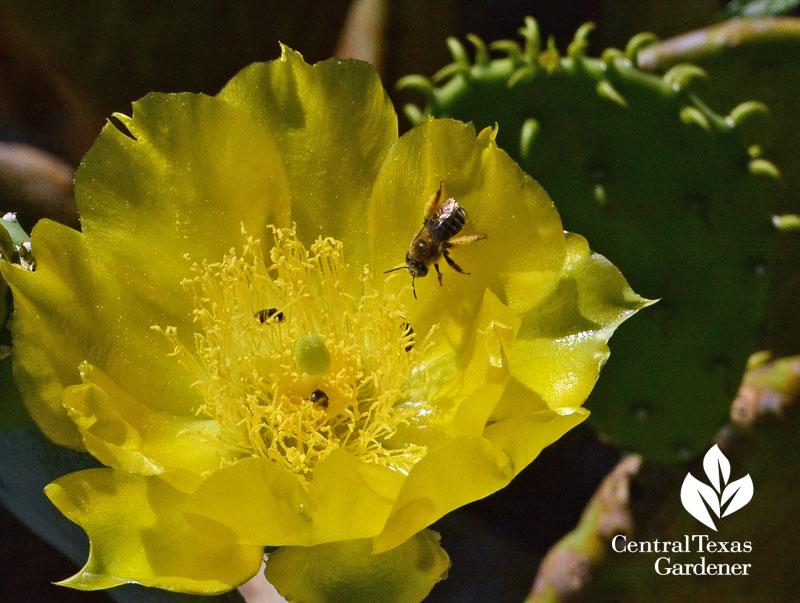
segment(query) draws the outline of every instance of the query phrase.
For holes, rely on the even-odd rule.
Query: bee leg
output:
[[[425,208],[423,224],[432,217],[434,213],[440,202],[441,197],[443,188],[443,182],[444,181],[440,180],[439,187],[437,192],[433,193],[426,204]]]
[[[454,238],[447,241],[441,246],[445,249],[453,247],[466,245],[482,240],[486,240],[487,236],[483,234],[479,234],[475,235],[467,235]]]
[[[458,272],[462,274],[469,275],[470,273],[465,271],[457,264],[455,262],[449,255],[448,251],[445,249],[443,252],[443,256],[447,262],[449,266]],[[441,281],[441,274],[440,276],[440,283]]]
[[[415,278],[412,274],[412,290],[415,301],[417,298],[418,300],[415,287]]]
[[[440,286],[442,286],[442,273],[441,273],[437,262],[434,265],[437,275]],[[448,264],[450,262],[449,258],[448,260]]]

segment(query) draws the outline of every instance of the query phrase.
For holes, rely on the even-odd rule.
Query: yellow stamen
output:
[[[240,254],[232,248],[220,262],[195,266],[196,276],[184,282],[195,301],[194,319],[198,327],[192,351],[179,344],[175,329],[165,329],[185,365],[197,375],[196,387],[204,401],[197,412],[215,419],[221,425],[217,443],[240,454],[266,457],[297,473],[306,485],[315,466],[334,449],[345,449],[362,459],[406,472],[424,453],[424,447],[412,445],[395,448],[389,442],[398,427],[423,410],[420,405],[407,405],[404,389],[420,351],[412,347],[414,335],[404,318],[406,314],[396,295],[380,293],[372,284],[372,278],[366,266],[358,279],[351,276],[342,259],[342,243],[331,238],[319,239],[307,250],[297,239],[294,229],[273,229],[274,245],[266,256],[260,241],[249,237]]]

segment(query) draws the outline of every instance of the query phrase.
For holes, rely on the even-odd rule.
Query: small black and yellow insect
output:
[[[454,238],[465,226],[467,214],[454,198],[450,197],[440,204],[443,188],[443,181],[440,181],[438,190],[433,194],[426,205],[423,226],[413,239],[403,265],[390,269],[383,273],[388,273],[405,268],[412,276],[412,289],[415,299],[417,298],[414,282],[415,278],[427,276],[430,264],[434,265],[440,286],[442,284],[442,275],[439,269],[438,261],[442,256],[450,267],[462,274],[468,274],[449,256],[449,248],[466,245],[487,238],[485,234],[468,235]]]
[[[276,308],[270,308],[264,309],[255,312],[254,316],[257,317],[262,324],[268,321],[274,322],[281,323],[285,321],[285,317],[284,313],[280,311]]]
[[[413,328],[409,322],[404,321],[401,326],[405,339],[407,339],[407,343],[404,347],[404,349],[407,353],[413,349],[415,343],[414,339],[415,333]]]
[[[325,392],[319,389],[315,389],[310,395],[309,399],[312,403],[316,404],[322,408],[327,408],[329,403],[329,398]]]

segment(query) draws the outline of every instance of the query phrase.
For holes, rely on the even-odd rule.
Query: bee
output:
[[[438,190],[432,195],[426,205],[423,226],[413,239],[405,258],[405,264],[386,271],[385,274],[398,270],[405,269],[411,274],[413,296],[417,299],[414,283],[417,277],[421,278],[428,274],[430,263],[435,268],[440,286],[442,285],[442,274],[439,268],[438,262],[442,256],[449,266],[457,272],[469,275],[449,256],[449,248],[465,245],[488,238],[483,234],[461,236],[453,239],[463,228],[466,222],[467,214],[454,198],[450,197],[440,204],[444,181],[440,181]]]
[[[316,389],[310,395],[309,399],[312,403],[316,404],[322,408],[327,408],[329,403],[329,399],[326,393],[320,389]]]
[[[254,313],[254,316],[257,317],[262,324],[270,320],[273,322],[281,323],[285,321],[285,317],[284,313],[280,311],[276,308],[269,308],[260,310]]]
[[[414,339],[415,333],[413,328],[409,322],[404,321],[401,326],[406,344],[404,347],[404,351],[408,352],[412,350],[414,346]]]

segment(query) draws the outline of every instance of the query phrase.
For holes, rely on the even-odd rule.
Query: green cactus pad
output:
[[[787,214],[774,222],[780,228],[796,228],[800,211],[800,123],[796,117],[800,97],[800,18],[764,18],[760,19],[737,19],[672,38],[646,48],[638,57],[639,67],[658,73],[674,69],[675,64],[689,61],[703,68],[710,75],[710,84],[703,89],[703,100],[717,111],[730,112],[731,118],[758,137],[758,144],[780,169],[783,175],[778,184],[780,192],[771,209],[775,214]],[[800,353],[800,306],[797,302],[797,293],[800,289],[800,237],[796,232],[779,236],[777,257],[773,276],[764,346],[779,355]],[[762,103],[769,107],[769,120],[758,108]],[[754,98],[760,103],[744,102]]]
[[[624,52],[609,48],[599,60],[584,56],[590,26],[581,27],[565,56],[559,56],[552,41],[542,50],[535,20],[528,18],[522,31],[524,45],[502,40],[489,46],[506,56],[490,59],[480,50],[473,65],[459,41],[448,41],[455,61],[438,73],[439,87],[418,76],[401,82],[425,94],[428,107],[406,111],[414,122],[430,115],[473,121],[478,128],[499,124],[497,142],[546,188],[561,213],[566,228],[586,235],[594,250],[605,255],[618,266],[638,293],[662,301],[625,324],[612,339],[612,355],[589,401],[594,426],[610,443],[660,461],[682,460],[700,452],[724,420],[748,355],[756,349],[761,333],[773,247],[773,230],[767,208],[778,170],[743,141],[737,121],[712,112],[688,88],[703,72],[688,65],[659,77],[634,68],[639,50],[654,39],[648,35],[634,36]]]

